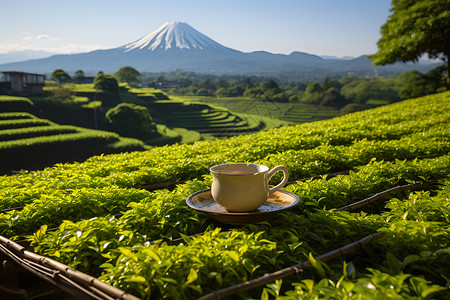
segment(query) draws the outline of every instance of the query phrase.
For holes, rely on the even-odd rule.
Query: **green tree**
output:
[[[321,105],[338,107],[339,108],[343,107],[346,103],[346,100],[335,87],[330,87],[330,88],[323,92],[322,97],[320,104]]]
[[[273,80],[268,80],[270,81],[265,81],[261,82],[260,87],[264,92],[268,92],[269,91],[274,94],[282,92],[280,88],[277,83]]]
[[[395,78],[387,78],[379,79],[375,78],[371,79],[363,78],[358,78],[342,86],[340,92],[348,101],[356,103],[364,104],[370,100],[384,100],[388,102],[393,102],[399,100],[398,92],[395,88]]]
[[[137,70],[132,67],[128,66],[127,66],[120,68],[114,75],[114,76],[119,82],[123,82],[130,83],[139,82],[139,78],[141,75]]]
[[[250,79],[251,78],[246,78],[245,83],[245,90],[249,90],[250,89],[255,88],[255,86]]]
[[[111,107],[119,103],[120,101],[119,89],[117,80],[112,76],[108,74],[102,74],[104,73],[97,75],[94,80],[94,87],[101,90],[106,94],[108,95],[107,100],[103,101],[102,105],[106,107]]]
[[[234,85],[234,86],[227,88],[222,87],[216,90],[216,96],[221,97],[235,97],[242,96],[244,92],[244,88],[238,85]]]
[[[137,105],[130,103],[122,103],[108,110],[106,114],[106,121],[110,129],[124,136],[146,139],[151,137],[156,132],[156,126],[147,108],[142,106]]]
[[[50,77],[51,80],[54,80],[61,84],[70,82],[72,79],[68,73],[61,69],[57,69],[53,71]]]
[[[313,82],[307,85],[305,92],[308,93],[319,93],[323,91],[323,90],[319,83],[315,82]]]
[[[312,104],[318,104],[321,102],[323,94],[323,90],[319,83],[315,82],[311,82],[306,88],[305,91],[302,95],[300,99],[301,102]]]
[[[327,78],[325,78],[323,83],[322,85],[322,89],[325,91],[331,88],[335,88],[338,92],[342,86],[342,85],[339,81]]]
[[[84,71],[80,70],[79,70],[75,72],[75,76],[73,77],[73,81],[77,83],[78,83],[82,82],[85,78],[85,74]]]
[[[225,89],[229,87],[229,83],[226,79],[222,78],[220,78],[217,83],[217,87],[220,88],[225,88]]]
[[[199,84],[199,87],[205,89],[209,91],[214,91],[216,90],[216,86],[210,78],[207,78]]]
[[[299,82],[295,84],[295,90],[301,92],[305,91],[307,86],[306,84],[302,82]]]
[[[430,58],[441,59],[446,63],[447,69],[447,88],[450,88],[450,66],[448,62],[450,55],[450,0],[392,0],[392,5],[390,10],[392,13],[388,18],[387,22],[381,27],[381,32],[382,36],[377,43],[379,52],[367,57],[373,59],[374,65],[383,65],[390,64],[400,61],[416,61],[426,53]]]
[[[257,87],[253,87],[255,88],[250,88],[245,90],[244,95],[244,96],[254,98],[262,98],[264,95],[264,91]]]
[[[441,66],[432,70],[425,74],[419,73],[421,72],[411,70],[406,72],[399,76],[399,79],[403,81],[404,85],[399,91],[399,95],[402,99],[409,98],[414,98],[426,95],[431,94],[445,90],[444,78],[442,75],[445,71],[445,66]]]

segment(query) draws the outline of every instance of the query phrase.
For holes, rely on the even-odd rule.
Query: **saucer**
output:
[[[203,190],[192,194],[185,200],[190,207],[198,211],[208,214],[212,219],[221,223],[233,225],[241,225],[255,223],[265,221],[271,218],[282,211],[289,209],[299,204],[300,198],[296,195],[290,192],[282,190],[279,190],[269,196],[268,200],[254,211],[250,212],[230,212],[213,200],[211,193],[211,189],[207,190]]]

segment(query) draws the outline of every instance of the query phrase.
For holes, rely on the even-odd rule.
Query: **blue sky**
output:
[[[376,43],[380,37],[380,27],[386,22],[391,4],[390,0],[231,0],[224,1],[206,0],[131,0],[125,1],[107,0],[74,1],[54,0],[34,0],[8,1],[2,0],[0,12],[0,53],[16,50],[34,49],[60,53],[87,52],[96,49],[114,48],[136,40],[157,28],[167,21],[177,21],[186,22],[197,30],[225,46],[245,52],[257,51],[261,50],[276,53],[288,54],[294,51],[300,51],[318,55],[355,56],[377,52]]]

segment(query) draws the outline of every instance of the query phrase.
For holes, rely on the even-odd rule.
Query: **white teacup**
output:
[[[228,163],[214,166],[210,168],[213,178],[211,189],[212,196],[215,201],[231,212],[246,212],[253,211],[266,202],[270,194],[274,193],[286,184],[289,176],[286,166],[277,166],[270,170],[267,166],[257,164],[245,163]],[[270,179],[278,170],[284,173],[283,179],[279,184],[270,189],[268,183]]]

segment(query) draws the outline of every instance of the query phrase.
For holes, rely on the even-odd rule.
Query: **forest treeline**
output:
[[[369,77],[345,76],[338,78],[326,78],[320,81],[305,82],[297,81],[277,81],[266,77],[238,75],[209,75],[183,71],[178,71],[163,73],[142,73],[141,82],[148,82],[150,86],[167,90],[169,94],[226,97],[240,97],[263,98],[278,102],[296,102],[332,106],[340,108],[350,103],[361,104],[372,104],[376,105],[390,103],[404,99],[417,97],[446,90],[445,81],[445,64],[424,74],[415,70],[410,70],[396,76],[386,77]]]
[[[367,108],[373,106],[383,105],[410,98],[446,91],[446,66],[442,65],[426,73],[422,73],[416,70],[410,70],[395,76],[383,77],[371,76],[363,77],[351,75],[330,76],[317,81],[290,81],[261,76],[235,75],[221,75],[203,74],[180,70],[169,72],[147,73],[140,73],[132,67],[123,67],[113,75],[105,75],[101,70],[95,79],[94,85],[98,86],[101,78],[109,88],[112,82],[116,89],[113,94],[118,94],[117,82],[126,82],[132,86],[141,87],[151,87],[163,90],[171,95],[179,95],[221,97],[244,97],[279,102],[302,103],[335,107],[344,113]],[[80,70],[72,77],[62,70],[55,70],[50,79],[60,82],[75,82],[83,80],[84,73]]]

